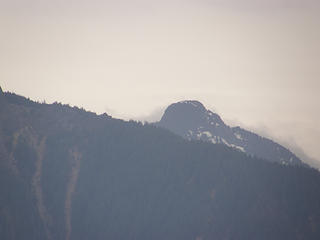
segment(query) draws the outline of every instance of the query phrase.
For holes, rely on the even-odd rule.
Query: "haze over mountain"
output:
[[[3,93],[0,89],[0,239],[68,240],[107,239],[171,240],[200,239],[257,239],[262,240],[305,239],[318,240],[320,236],[320,173],[314,169],[298,165],[293,166],[280,164],[247,155],[238,150],[219,144],[214,144],[198,141],[189,141],[162,128],[153,125],[115,119],[106,114],[98,115],[79,108],[57,103],[51,104],[37,103],[12,93]],[[217,122],[223,123],[213,114]]]
[[[196,99],[223,116],[225,121],[231,125],[227,119],[241,120],[250,129],[266,127],[275,139],[294,141],[303,148],[307,155],[316,159],[320,156],[318,141],[320,134],[319,120],[320,64],[320,0],[314,0],[174,0],[83,0],[79,1],[71,0],[0,0],[1,31],[0,44],[0,84],[5,90],[29,97],[34,100],[52,103],[58,99],[62,102],[81,107],[98,113],[109,112],[107,108],[115,110],[114,116],[123,119],[134,119],[149,113],[154,109],[185,99]]]
[[[224,144],[232,148],[234,148],[247,154],[282,164],[298,165],[303,164],[300,159],[287,149],[269,139],[263,137],[239,127],[231,127],[226,125],[218,114],[206,109],[199,101],[195,101],[187,100],[171,104],[165,111],[160,121],[156,125],[166,128],[175,133],[189,140],[201,140],[210,142],[214,144],[219,143]]]
[[[60,0],[0,0],[0,86],[7,92],[0,91],[0,240],[213,240],[320,240],[320,123],[320,59],[320,0]],[[163,127],[150,123],[159,121],[166,107],[185,99],[197,99],[173,106],[162,118]],[[163,110],[158,118],[152,118],[158,109]]]

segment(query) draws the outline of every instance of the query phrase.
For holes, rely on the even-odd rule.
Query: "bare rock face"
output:
[[[166,110],[160,121],[156,124],[173,132],[189,140],[201,140],[210,142],[214,144],[224,144],[228,146],[239,150],[249,155],[253,155],[260,158],[286,165],[302,165],[304,164],[300,159],[287,149],[279,144],[273,141],[241,128],[242,127],[231,127],[225,124],[219,115],[207,109],[198,101],[187,100],[171,104]]]

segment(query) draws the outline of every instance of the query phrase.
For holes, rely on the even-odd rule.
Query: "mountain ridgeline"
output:
[[[58,103],[50,104],[41,104],[11,93],[4,93],[0,91],[0,239],[66,240],[109,239],[169,240],[190,239],[258,239],[262,240],[277,239],[320,239],[320,175],[318,171],[301,165],[285,165],[259,159],[224,145],[197,141],[189,141],[169,131],[153,125],[115,119],[105,114],[100,115],[77,108]]]
[[[265,159],[269,161],[287,165],[305,165],[300,159],[287,149],[279,144],[239,127],[230,127],[225,124],[218,114],[206,109],[199,101],[182,101],[170,105],[166,110],[160,121],[156,125],[166,128],[175,133],[189,140],[201,140],[210,142],[214,144],[220,143],[238,150],[250,155]]]

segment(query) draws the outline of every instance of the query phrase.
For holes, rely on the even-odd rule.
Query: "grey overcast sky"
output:
[[[79,106],[98,113],[106,112],[116,117],[127,119],[156,119],[167,104],[184,99],[198,99],[209,108],[220,114],[230,124],[238,124],[263,133],[292,147],[299,146],[310,156],[320,160],[320,128],[319,124],[320,112],[320,0],[302,0],[147,0],[0,0],[0,84],[5,91],[11,91],[41,101],[45,100],[50,103],[56,101]]]

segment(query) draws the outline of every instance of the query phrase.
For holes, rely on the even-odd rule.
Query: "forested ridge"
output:
[[[0,239],[64,239],[68,240],[75,239],[135,239],[140,240],[161,239],[261,239],[320,239],[320,175],[318,171],[308,167],[298,166],[285,166],[248,156],[243,153],[219,144],[213,144],[197,141],[187,141],[162,128],[133,121],[128,122],[112,118],[106,114],[100,115],[79,108],[57,103],[52,104],[38,103],[12,93],[4,93],[0,90]]]

